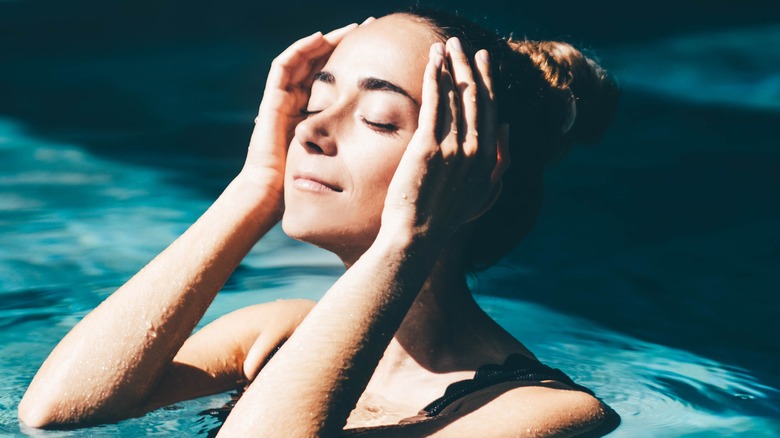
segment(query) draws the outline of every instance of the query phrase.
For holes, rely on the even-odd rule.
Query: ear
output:
[[[502,177],[508,168],[511,161],[509,150],[509,124],[503,124],[499,126],[497,138],[497,148],[496,146],[497,158],[496,163],[491,175],[491,183],[493,186],[493,190],[489,198],[478,212],[478,213],[471,217],[468,222],[476,220],[490,210],[500,196],[503,186],[503,182]]]
[[[500,125],[498,128],[497,143],[496,148],[497,156],[496,163],[491,175],[491,183],[498,184],[511,163],[511,159],[509,147],[509,141],[510,129],[509,125],[505,123]]]
[[[479,211],[470,218],[467,222],[472,222],[479,218],[492,208],[495,203],[501,194],[503,185],[503,181],[499,180],[498,184],[495,185],[489,199],[485,202]]]

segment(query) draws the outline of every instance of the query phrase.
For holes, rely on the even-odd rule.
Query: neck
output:
[[[473,356],[475,348],[472,334],[482,331],[488,321],[493,322],[479,307],[474,300],[468,287],[464,273],[458,268],[459,264],[445,256],[436,265],[396,332],[383,357],[383,363],[392,368],[421,367],[434,372],[445,372],[457,370],[464,366],[464,359]]]
[[[426,370],[435,374],[474,368],[483,364],[486,360],[503,361],[508,343],[518,343],[478,306],[469,289],[458,255],[460,251],[447,251],[458,246],[451,244],[441,255],[389,344],[377,368],[377,374],[394,374],[399,371]],[[340,254],[347,268],[351,266],[350,260]]]

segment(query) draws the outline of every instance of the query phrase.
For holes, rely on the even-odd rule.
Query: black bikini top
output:
[[[521,354],[512,354],[505,361],[503,365],[488,364],[477,369],[474,378],[456,382],[448,386],[443,396],[427,405],[420,413],[421,417],[434,417],[451,404],[461,398],[490,386],[507,382],[540,382],[546,380],[554,380],[565,384],[574,389],[593,395],[593,392],[584,387],[577,384],[561,371],[542,364]],[[207,431],[209,438],[214,437],[217,433],[243,391],[231,395],[231,401],[221,408],[212,409],[199,413],[217,418],[219,425]],[[608,419],[600,426],[581,437],[602,437],[615,429],[620,423],[620,417],[607,406]]]
[[[420,413],[426,417],[434,417],[449,405],[465,396],[494,385],[507,382],[538,382],[548,380],[558,381],[580,391],[593,395],[591,391],[577,384],[561,371],[545,365],[522,354],[512,354],[505,361],[503,365],[490,364],[482,366],[477,369],[474,378],[455,382],[448,386],[443,396],[426,406]]]

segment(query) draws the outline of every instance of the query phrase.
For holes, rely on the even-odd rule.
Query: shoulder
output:
[[[577,435],[596,429],[609,419],[611,411],[606,405],[592,395],[582,391],[572,389],[558,383],[554,383],[549,386],[534,386],[515,388],[505,393],[505,398],[502,402],[507,408],[517,413],[522,413],[524,417],[531,418],[534,431],[546,435]]]
[[[240,309],[225,316],[224,330],[243,331],[236,344],[243,362],[241,366],[245,380],[252,381],[260,370],[281,345],[290,337],[315,305],[314,301],[302,299],[282,300],[250,306]]]
[[[184,344],[174,358],[174,362],[194,365],[200,368],[214,368],[214,361],[230,365],[227,370],[245,371],[247,366],[246,361],[255,361],[262,364],[269,355],[290,336],[316,303],[309,300],[295,299],[293,300],[282,300],[248,306],[229,313],[215,320],[193,334]],[[259,357],[260,353],[266,355]]]
[[[229,313],[213,321],[194,334],[184,345],[183,350],[187,351],[189,344],[197,348],[212,345],[216,342],[223,344],[228,341],[239,352],[239,356],[245,357],[259,337],[279,342],[286,340],[308,314],[317,302],[303,299],[293,299],[289,300],[281,300],[248,306]]]
[[[160,379],[159,383],[139,412],[143,412],[178,401],[238,388],[251,381],[270,356],[294,331],[316,303],[309,300],[282,300],[273,302],[248,306],[224,315],[202,328],[186,340]]]
[[[462,411],[463,419],[470,417],[469,426],[483,427],[487,424],[496,425],[490,435],[497,436],[575,436],[592,433],[605,427],[615,428],[608,423],[613,422],[616,416],[612,410],[592,395],[582,391],[575,390],[559,382],[548,381],[525,384],[517,382],[509,382],[493,386],[464,398],[462,402],[452,408],[449,414],[457,416],[457,411]]]

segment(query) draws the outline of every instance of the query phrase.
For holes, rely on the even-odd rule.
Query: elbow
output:
[[[18,420],[26,427],[42,429],[54,429],[64,427],[84,427],[136,416],[146,412],[145,410],[138,409],[127,406],[123,407],[121,411],[107,409],[106,404],[96,403],[81,403],[71,398],[64,398],[53,396],[58,393],[54,389],[50,394],[32,393],[29,389],[18,405],[17,412]]]
[[[78,423],[78,410],[75,406],[68,408],[64,401],[53,396],[57,392],[52,390],[50,394],[44,394],[33,392],[29,388],[17,407],[17,416],[20,422],[27,427],[44,429],[49,428],[54,428],[66,425],[72,425]]]
[[[51,407],[47,407],[45,403],[41,403],[31,400],[30,394],[25,394],[18,407],[17,415],[20,422],[29,427],[36,428],[45,428],[50,427],[56,424],[54,411]]]

